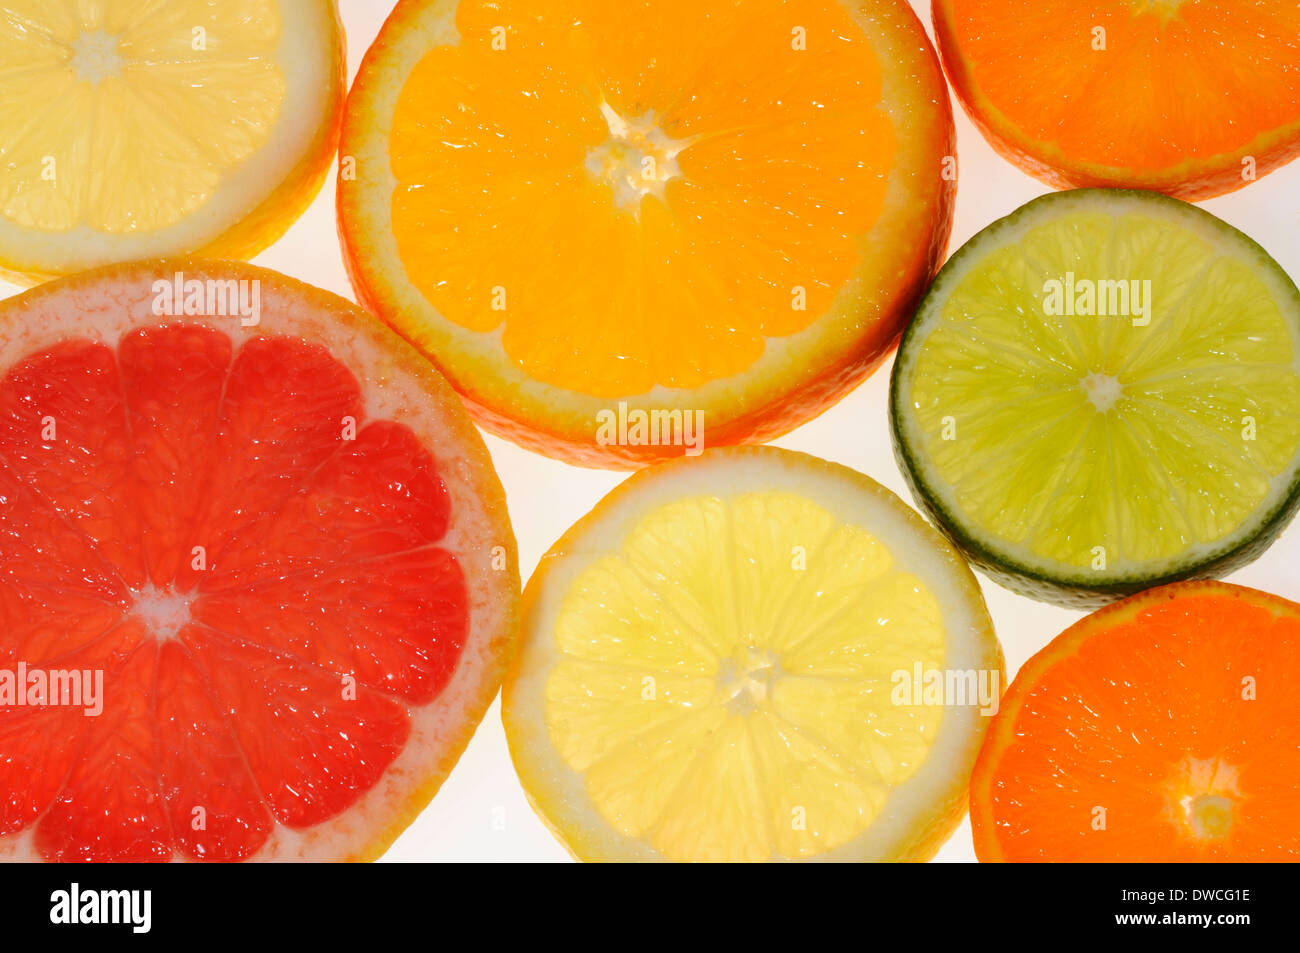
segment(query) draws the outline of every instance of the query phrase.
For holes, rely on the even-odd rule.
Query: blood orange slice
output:
[[[0,305],[0,858],[125,861],[180,859],[367,859],[377,857],[427,802],[456,760],[497,689],[515,628],[519,582],[503,495],[480,438],[448,385],[396,335],[339,298],[252,266],[186,260],[116,266],[46,285]]]

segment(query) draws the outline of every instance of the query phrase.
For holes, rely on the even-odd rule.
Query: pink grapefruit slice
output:
[[[0,859],[83,861],[374,859],[434,796],[496,692],[515,635],[519,583],[505,499],[481,439],[443,378],[392,332],[345,301],[272,272],[241,264],[180,260],[115,266],[44,285],[0,304]]]

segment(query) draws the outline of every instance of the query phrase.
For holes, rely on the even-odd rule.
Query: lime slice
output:
[[[891,421],[897,454],[915,496],[940,527],[988,574],[1015,591],[1051,601],[1088,607],[1167,581],[1225,574],[1258,555],[1294,515],[1300,496],[1300,293],[1282,269],[1253,241],[1202,209],[1153,193],[1110,190],[1079,190],[1042,196],[983,230],[954,255],[933,284],[900,346],[891,384]]]
[[[527,588],[523,649],[505,688],[503,713],[513,758],[532,804],[579,859],[713,861],[927,859],[942,844],[964,813],[967,782],[988,718],[996,709],[1005,670],[977,583],[958,553],[895,496],[859,473],[808,456],[769,448],[721,450],[640,471],[607,497],[546,554]]]

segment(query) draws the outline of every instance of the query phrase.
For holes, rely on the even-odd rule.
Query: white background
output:
[[[386,861],[564,860],[569,857],[529,809],[510,763],[497,703],[493,704],[457,767],[429,807],[388,851]],[[625,474],[579,469],[525,451],[488,435],[486,439],[505,489],[519,547],[521,574],[526,581],[543,552],[622,478]],[[864,384],[821,417],[774,443],[829,459],[865,472],[912,503],[892,456],[886,419],[889,366],[887,362]],[[994,154],[954,101],[960,169],[952,251],[992,221],[1049,189]],[[1300,164],[1299,160],[1233,194],[1203,203],[1203,207],[1253,237],[1295,278],[1300,275]],[[333,175],[314,204],[276,245],[255,261],[351,299],[336,239]],[[1007,658],[1009,673],[1082,614],[1041,604],[1009,593],[981,576],[980,581]],[[1299,521],[1257,562],[1230,577],[1233,581],[1300,600],[1300,525]],[[341,0],[351,78],[393,4],[388,0]],[[937,856],[940,861],[974,861],[969,825],[966,820]],[[913,0],[912,5],[929,31],[929,2]],[[0,282],[0,297],[19,290]]]

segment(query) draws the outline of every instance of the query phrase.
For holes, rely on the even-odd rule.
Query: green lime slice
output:
[[[1275,261],[1249,238],[1204,210],[1155,193],[1090,189],[1048,194],[976,234],[941,270],[900,343],[891,384],[891,425],[898,459],[918,502],[979,567],[1017,592],[1060,603],[1087,607],[1179,578],[1219,576],[1254,558],[1276,537],[1300,505],[1300,291]]]

